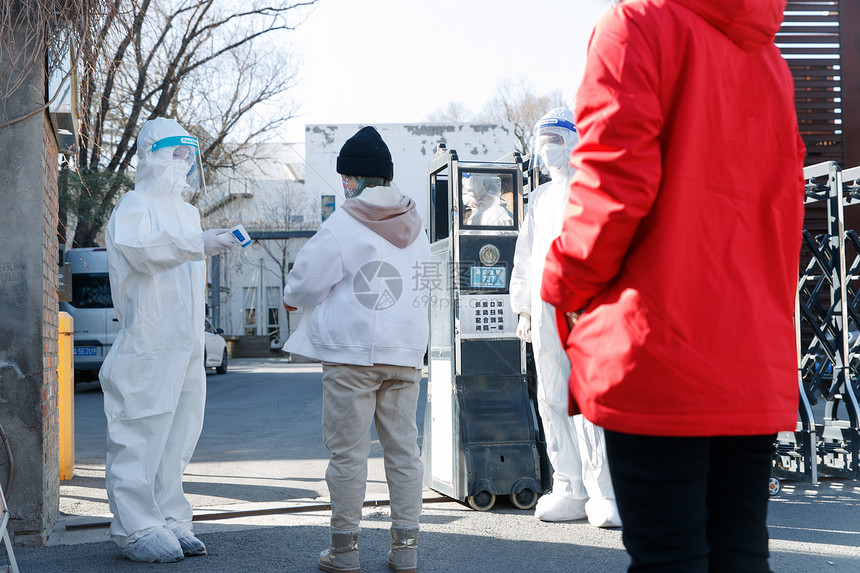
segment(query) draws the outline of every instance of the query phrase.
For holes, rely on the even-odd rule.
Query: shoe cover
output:
[[[205,555],[207,552],[204,543],[189,532],[185,533],[175,532],[178,541],[185,556]]]
[[[578,520],[588,517],[585,509],[586,499],[579,500],[562,496],[552,492],[541,497],[538,501],[536,506],[535,515],[539,520],[553,522]]]
[[[179,561],[184,557],[182,549],[175,535],[165,528],[161,527],[152,530],[136,540],[130,543],[124,548],[123,553],[129,560],[144,562],[158,562],[162,563]]]
[[[604,528],[617,528],[622,526],[622,522],[614,499],[604,498],[591,498],[586,502],[585,507],[588,517],[589,523],[597,527]]]

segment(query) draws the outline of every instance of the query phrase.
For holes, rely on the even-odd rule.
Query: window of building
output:
[[[321,195],[321,209],[322,215],[321,220],[324,221],[332,214],[335,208],[335,195]]]
[[[279,339],[279,323],[280,309],[282,305],[282,296],[280,287],[266,287],[267,305],[267,334],[270,339]]]
[[[257,287],[245,287],[243,290],[244,335],[257,335]]]

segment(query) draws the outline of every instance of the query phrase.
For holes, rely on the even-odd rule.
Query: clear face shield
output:
[[[158,158],[161,165],[168,165],[167,169],[172,175],[173,187],[185,195],[188,200],[192,201],[205,191],[205,183],[199,151],[198,139],[190,136],[173,136],[156,141],[152,146],[151,150]]]
[[[565,172],[569,170],[569,158],[577,139],[576,127],[570,122],[561,118],[550,118],[541,121],[534,132],[532,141],[533,159],[536,168],[541,172],[551,176],[552,172]]]

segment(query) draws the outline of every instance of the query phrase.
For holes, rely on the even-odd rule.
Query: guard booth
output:
[[[428,386],[422,454],[425,467],[425,486],[482,511],[492,509],[498,496],[508,496],[516,508],[531,509],[541,493],[548,488],[551,476],[540,443],[540,426],[529,390],[525,346],[516,336],[518,316],[511,309],[509,289],[515,246],[523,214],[523,159],[515,152],[495,162],[460,161],[456,152],[441,145],[428,169],[431,258],[436,280],[430,300],[430,339],[428,355]]]

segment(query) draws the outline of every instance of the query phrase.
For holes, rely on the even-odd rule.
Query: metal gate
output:
[[[774,476],[817,483],[819,475],[834,476],[855,479],[860,477],[860,408],[857,397],[860,392],[860,237],[854,230],[844,230],[845,209],[860,203],[860,167],[843,170],[834,162],[826,162],[804,168],[806,205],[821,203],[826,205],[828,220],[827,233],[815,237],[804,229],[802,240],[802,267],[799,279],[795,321],[798,350],[800,402],[796,432],[781,432],[776,443]]]

